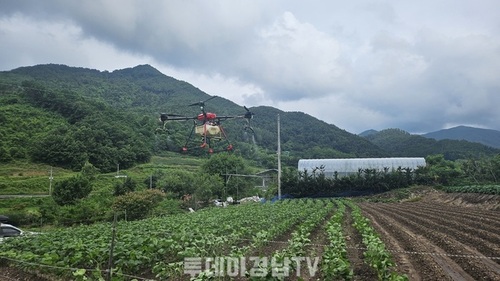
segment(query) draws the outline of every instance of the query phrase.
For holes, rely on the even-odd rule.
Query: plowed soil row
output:
[[[466,225],[475,229],[480,229],[488,231],[492,233],[496,233],[500,228],[500,222],[496,225],[497,223],[490,219],[485,220],[478,217],[470,216],[465,216],[462,214],[455,212],[448,212],[442,209],[430,209],[422,207],[420,204],[409,204],[408,206],[404,206],[403,208],[415,211],[422,214],[434,216],[437,212],[441,218],[447,220],[447,224],[456,228],[461,228],[465,222]],[[461,222],[454,220],[458,217],[460,217]],[[496,235],[500,242],[500,234]],[[500,219],[500,213],[499,215],[499,221]]]
[[[406,253],[409,260],[414,262],[418,272],[423,272],[426,268],[434,268],[437,264],[442,270],[436,270],[436,273],[443,272],[452,279],[467,279],[484,280],[500,280],[500,265],[491,260],[483,257],[485,255],[500,256],[498,249],[493,243],[495,238],[486,240],[479,238],[473,238],[471,234],[463,234],[457,229],[446,226],[446,220],[442,219],[440,213],[436,212],[434,216],[427,214],[419,214],[404,205],[398,204],[383,204],[365,203],[360,205],[363,211],[372,216],[375,222],[388,228],[393,232],[398,244],[418,253]],[[435,253],[435,255],[430,255],[435,261],[425,260],[418,261],[415,255],[424,255],[425,252]],[[464,229],[469,229],[466,221],[462,221],[458,215],[455,220],[461,223]],[[410,236],[414,239],[415,243],[407,245]],[[440,278],[431,278],[436,281]],[[448,208],[444,204],[443,209]]]
[[[478,209],[472,208],[466,208],[457,206],[449,205],[442,203],[416,202],[417,203],[412,203],[420,209],[433,212],[438,212],[441,214],[447,214],[454,215],[490,224],[496,227],[500,227],[500,211]]]
[[[404,252],[417,252],[422,251],[431,252],[431,249],[427,248],[428,243],[423,243],[423,238],[418,239],[414,233],[410,232],[403,226],[395,221],[395,220],[383,215],[371,208],[362,207],[364,215],[371,220],[377,232],[381,234],[382,239],[386,245],[387,249],[392,249],[391,253],[397,264],[401,264],[401,260],[409,261],[410,264],[406,272],[403,267],[403,273],[407,274],[410,280],[459,280],[453,277],[463,277],[463,275],[455,276],[451,276],[446,270],[441,267],[431,255],[407,254]]]
[[[424,225],[434,231],[436,231],[449,234],[462,243],[472,245],[480,252],[487,256],[494,256],[500,252],[500,240],[498,234],[494,231],[490,231],[484,228],[485,224],[477,228],[469,226],[470,222],[462,220],[461,218],[445,218],[440,214],[436,215],[436,213],[432,214],[417,211],[412,208],[407,208],[409,206],[389,204],[389,206],[379,205],[388,208],[399,213],[403,213],[414,222]]]

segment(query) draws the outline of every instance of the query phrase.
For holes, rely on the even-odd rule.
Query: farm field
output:
[[[368,280],[500,280],[500,211],[484,209],[479,205],[466,207],[426,198],[415,202],[389,203],[353,202],[349,200],[323,199],[306,199],[286,200],[278,203],[252,204],[208,209],[194,213],[129,222],[121,221],[114,226],[108,223],[62,229],[23,239],[10,239],[0,245],[0,280],[99,280],[105,280],[107,269],[112,268],[113,280],[190,280],[191,276],[184,273],[193,273],[194,280]],[[112,239],[114,243],[110,268],[109,257]],[[208,263],[216,268],[204,272]],[[219,277],[211,276],[218,273]]]
[[[359,205],[363,212],[371,221],[392,253],[397,263],[409,277],[412,280],[500,280],[500,215],[499,211],[484,210],[450,205],[436,202],[416,202],[414,203],[363,203]]]

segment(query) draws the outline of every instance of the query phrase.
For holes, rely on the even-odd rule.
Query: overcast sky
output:
[[[467,125],[500,130],[500,0],[421,0],[417,1],[337,0],[177,0],[136,0],[74,0],[0,0],[0,70],[9,70],[22,66],[51,63],[111,71],[148,63],[166,75],[189,82],[209,94],[222,96],[244,106],[268,105],[287,111],[301,111],[353,133],[371,129],[399,128],[414,133],[428,132],[460,125]]]

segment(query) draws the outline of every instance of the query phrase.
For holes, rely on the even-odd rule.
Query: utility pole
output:
[[[52,188],[53,174],[53,170],[52,166],[50,170],[49,183],[49,195],[51,195]]]
[[[278,200],[281,200],[281,153],[280,134],[280,116],[278,113],[277,118],[277,126],[278,142],[277,146],[278,170]]]

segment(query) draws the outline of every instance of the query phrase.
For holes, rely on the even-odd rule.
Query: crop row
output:
[[[327,223],[325,227],[329,243],[325,248],[322,258],[322,273],[325,279],[330,280],[335,280],[339,279],[350,280],[353,278],[353,271],[350,266],[350,263],[347,256],[347,247],[342,228],[342,222],[344,218],[345,206],[342,201],[337,201],[338,208],[332,217]]]
[[[286,260],[290,261],[298,257],[306,257],[306,247],[310,245],[311,241],[310,235],[312,230],[322,222],[335,205],[331,202],[326,202],[325,206],[316,209],[298,226],[296,230],[292,232],[291,237],[286,247],[282,250],[274,252],[272,258],[279,264],[283,264]],[[290,271],[300,272],[299,263],[291,262],[289,268],[285,268],[282,276],[273,276],[273,270],[277,270],[268,265],[268,275],[259,280],[282,280],[282,277],[290,276],[293,273]]]
[[[449,186],[443,187],[443,191],[450,193],[476,193],[487,194],[500,195],[500,185],[468,185],[466,186]]]
[[[395,266],[395,265],[389,252],[385,247],[383,242],[370,224],[370,221],[362,215],[359,207],[349,201],[349,205],[353,212],[351,212],[354,222],[354,226],[362,236],[362,241],[366,248],[365,253],[364,251],[365,260],[376,272],[379,280],[408,280],[407,275],[400,275],[390,269]]]

